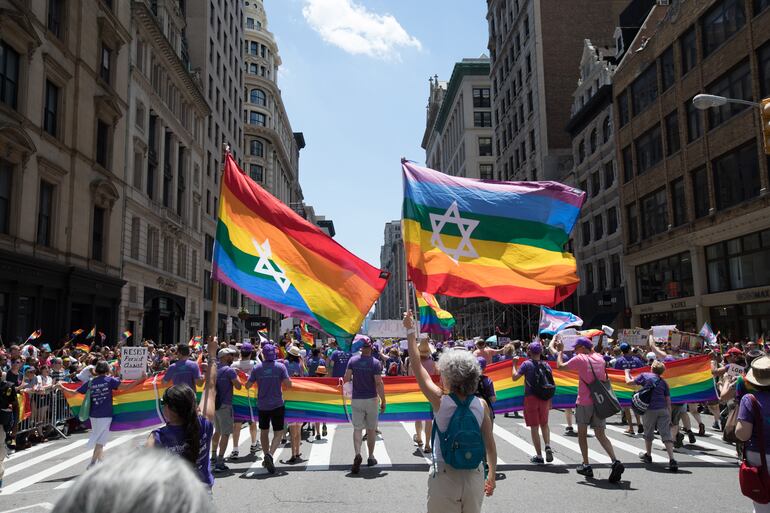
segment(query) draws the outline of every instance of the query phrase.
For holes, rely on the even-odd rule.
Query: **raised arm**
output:
[[[215,414],[216,384],[217,367],[215,361],[209,361],[206,369],[206,373],[204,381],[204,388],[199,406],[202,415],[210,421],[214,420]],[[208,343],[208,351],[209,357],[216,354],[218,345],[217,337],[210,337]]]
[[[407,331],[408,351],[410,355],[410,366],[412,373],[415,377],[419,387],[422,392],[429,401],[433,407],[434,411],[438,411],[443,393],[441,389],[433,381],[430,375],[423,366],[420,358],[413,357],[419,353],[412,310],[405,312],[403,323]]]

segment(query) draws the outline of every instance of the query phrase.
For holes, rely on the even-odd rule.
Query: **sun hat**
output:
[[[300,350],[297,346],[293,345],[287,349],[287,354],[293,356],[297,357],[301,357],[301,352]]]
[[[751,364],[750,370],[748,372],[745,377],[746,381],[754,385],[762,387],[770,386],[770,356],[764,356],[754,360]]]
[[[227,348],[220,349],[217,354],[218,358],[222,358],[223,356],[234,355],[238,353],[238,351],[232,348],[226,347]]]

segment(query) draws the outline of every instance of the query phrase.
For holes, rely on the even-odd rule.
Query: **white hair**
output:
[[[58,501],[53,510],[62,513],[205,513],[215,513],[213,502],[206,488],[189,464],[180,457],[162,450],[141,448],[116,452],[78,478],[71,490]]]
[[[476,357],[470,351],[447,351],[442,354],[438,362],[437,367],[443,382],[450,392],[466,396],[472,395],[477,391],[479,379],[482,373],[481,369]]]

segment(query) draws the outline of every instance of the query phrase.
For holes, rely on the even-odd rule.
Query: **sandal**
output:
[[[421,439],[419,439],[417,434],[416,434],[414,435],[413,436],[413,442],[419,447],[423,446],[423,443]]]
[[[428,446],[427,446],[423,449],[423,453],[427,453],[428,454],[432,453],[432,448]]]

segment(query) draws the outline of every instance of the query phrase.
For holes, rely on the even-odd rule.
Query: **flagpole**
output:
[[[213,271],[213,258],[212,260],[212,269],[211,276],[212,286],[211,290],[212,306],[210,316],[210,328],[213,332],[211,336],[218,336],[218,300],[219,282],[215,279]],[[227,165],[227,158],[230,154],[230,146],[226,142],[223,146],[223,163],[222,172],[224,173],[225,166]],[[221,176],[219,182],[220,183],[218,207],[221,211],[222,205],[221,198],[224,176]],[[219,212],[217,212],[217,223],[219,218]]]

